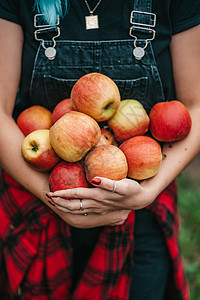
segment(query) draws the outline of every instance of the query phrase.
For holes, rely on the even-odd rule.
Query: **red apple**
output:
[[[50,129],[50,138],[52,146],[56,153],[64,160],[70,162],[75,162],[81,160],[87,153],[92,147],[95,147],[99,140],[101,135],[101,131],[99,125],[94,119],[87,115],[83,113],[75,111],[70,111],[60,118]]]
[[[119,106],[121,97],[120,96],[119,90],[117,86],[113,80],[107,76],[100,73],[90,73],[81,77],[74,85],[71,92],[71,99],[73,108],[77,111],[79,111],[91,116],[98,122],[101,122],[107,120],[113,116],[117,110]]]
[[[97,146],[101,145],[105,145],[105,144],[109,145],[113,145],[118,146],[118,145],[115,139],[113,134],[108,130],[104,128],[101,128],[101,136],[99,141],[97,145]]]
[[[119,148],[122,150],[126,157],[128,165],[128,177],[137,180],[143,180],[152,177],[156,175],[160,167],[162,160],[162,155],[161,148],[158,142],[150,137],[146,136],[136,136],[127,140],[121,144]]]
[[[105,177],[114,180],[120,180],[124,178],[126,178],[128,169],[126,158],[122,151],[117,147],[113,145],[100,145],[89,152],[85,158],[85,171],[88,182],[92,183],[92,179],[97,176]]]
[[[84,168],[82,162],[77,162],[73,163],[62,161],[55,166],[51,172],[49,178],[50,190],[53,192],[57,190],[62,190],[81,187],[88,187],[88,184],[86,180]],[[66,198],[69,199],[71,198]]]
[[[24,138],[23,142],[21,147],[22,155],[26,161],[27,162],[33,167],[39,171],[41,171],[45,172],[51,170],[60,160],[60,159],[56,154],[53,149],[50,142],[49,134],[49,130],[47,129],[39,129],[41,130],[36,130],[32,132]]]
[[[52,122],[53,124],[61,117],[66,113],[73,110],[72,103],[71,104],[71,99],[69,98],[67,98],[63,100],[58,103],[55,107],[52,113]]]
[[[116,113],[108,122],[109,127],[113,130],[114,134],[115,137],[117,141],[122,142],[134,136],[143,135],[148,131],[150,120],[143,106],[139,101],[131,99],[128,99],[121,101],[118,111]]]
[[[191,127],[192,123],[190,114],[186,107],[180,101],[174,100],[169,102],[162,102],[155,104],[151,110],[149,115],[150,119],[150,132],[154,138],[160,141],[167,142],[171,142],[180,140],[184,138],[189,134]]]
[[[26,109],[21,112],[17,119],[17,124],[25,136],[34,131],[40,129],[49,129],[52,125],[52,113],[46,108],[37,104]]]

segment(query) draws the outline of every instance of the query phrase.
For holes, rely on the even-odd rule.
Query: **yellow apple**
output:
[[[27,162],[33,167],[39,171],[43,171],[43,172],[51,170],[60,160],[60,159],[54,151],[51,145],[49,135],[49,130],[47,129],[40,129],[34,131],[27,135],[24,139],[21,147],[22,155],[26,162]]]
[[[75,111],[70,111],[57,120],[54,125],[50,129],[50,138],[52,146],[55,151],[59,157],[66,161],[71,162],[75,162],[81,160],[87,153],[91,148],[96,146],[101,136],[101,131],[98,123],[94,119],[87,115],[83,113]]]
[[[131,137],[139,135],[144,135],[148,130],[150,122],[149,116],[147,114],[143,106],[139,101],[131,99],[126,99],[122,101],[121,100],[119,108],[112,118],[108,120],[108,124],[111,129],[113,130],[114,134],[115,137],[117,141],[122,142],[130,138]]]

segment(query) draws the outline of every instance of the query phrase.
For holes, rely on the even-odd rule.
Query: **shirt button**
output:
[[[11,224],[10,227],[11,230],[14,230],[15,229],[14,225]]]
[[[22,292],[20,285],[18,288],[18,293],[17,291],[18,296],[21,296]]]

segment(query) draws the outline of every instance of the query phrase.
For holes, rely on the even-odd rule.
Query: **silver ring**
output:
[[[83,216],[87,216],[88,214],[89,213],[84,213]]]
[[[115,180],[113,180],[113,188],[112,192],[114,193],[116,190],[117,184]]]
[[[80,209],[78,210],[83,211],[84,210],[83,207],[82,198],[80,201]]]

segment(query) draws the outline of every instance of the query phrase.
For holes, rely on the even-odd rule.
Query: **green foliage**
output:
[[[200,231],[200,171],[198,177],[194,177],[185,171],[178,177],[179,197],[179,208],[181,225],[180,232],[180,242],[182,253],[183,254],[186,273],[189,283],[191,295],[191,300],[195,300],[199,299],[200,295]]]

